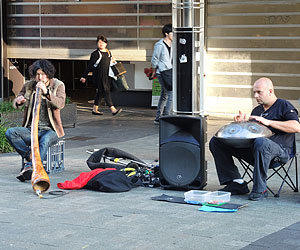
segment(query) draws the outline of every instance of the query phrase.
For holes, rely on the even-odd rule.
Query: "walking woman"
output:
[[[84,73],[80,80],[80,81],[85,84],[88,73],[91,72],[93,73],[92,77],[94,85],[96,86],[96,94],[92,114],[95,115],[103,115],[103,113],[98,110],[100,102],[103,96],[106,103],[109,107],[112,113],[112,115],[116,115],[120,113],[123,109],[118,109],[113,105],[111,97],[111,84],[112,78],[108,75],[110,75],[110,64],[115,61],[110,52],[107,48],[107,38],[100,34],[97,38],[97,49],[91,53],[87,68]]]

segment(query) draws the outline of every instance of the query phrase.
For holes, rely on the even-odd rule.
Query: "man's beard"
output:
[[[257,103],[260,104],[264,104],[264,103],[261,99],[257,100],[256,98]]]

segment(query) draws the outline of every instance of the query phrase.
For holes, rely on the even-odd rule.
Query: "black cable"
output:
[[[42,199],[52,199],[60,197],[70,193],[70,190],[69,192],[60,190],[55,190],[53,191],[49,191],[51,192],[42,195]],[[51,195],[53,196],[55,197],[51,197]],[[49,198],[48,196],[49,194]]]

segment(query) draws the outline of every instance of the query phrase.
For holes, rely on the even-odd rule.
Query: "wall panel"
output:
[[[207,0],[206,65],[206,107],[208,112],[225,113],[235,113],[239,110],[236,105],[226,105],[228,101],[242,98],[246,101],[240,104],[245,110],[243,111],[249,112],[256,104],[252,94],[252,85],[254,81],[261,77],[268,77],[272,79],[277,97],[291,100],[299,108],[300,106],[298,100],[300,96],[300,0],[290,1],[264,1],[256,0],[252,1],[224,0]],[[215,104],[217,101],[219,105]]]

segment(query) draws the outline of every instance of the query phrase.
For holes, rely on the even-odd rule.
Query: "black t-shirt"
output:
[[[168,50],[169,54],[171,54],[171,47],[164,41],[163,41]]]
[[[284,121],[291,120],[295,120],[299,122],[298,113],[297,109],[292,105],[289,101],[281,99],[277,99],[275,103],[268,109],[265,111],[262,104],[258,106],[253,109],[251,115],[261,116],[269,120]],[[269,127],[269,129],[275,134],[269,138],[277,143],[282,145],[284,147],[289,150],[289,154],[290,152],[291,154],[294,143],[295,137],[295,133],[288,133]]]

